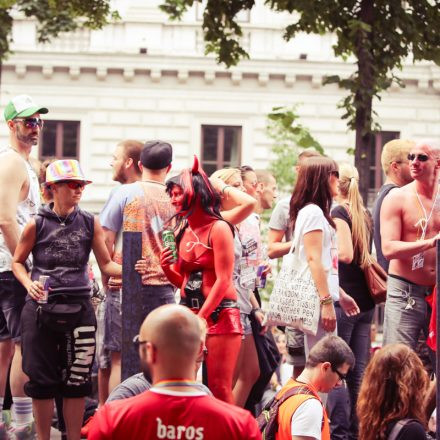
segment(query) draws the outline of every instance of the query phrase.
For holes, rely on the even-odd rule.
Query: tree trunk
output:
[[[372,102],[374,90],[374,71],[373,69],[374,61],[371,53],[369,41],[371,30],[368,34],[365,30],[359,29],[356,44],[356,52],[358,69],[357,73],[358,79],[358,89],[355,95],[354,101],[354,105],[356,109],[355,126],[356,134],[355,165],[359,172],[359,188],[365,203],[367,203],[369,180],[368,154],[372,136],[371,130],[372,114]],[[371,26],[373,22],[374,6],[372,0],[362,0],[359,15],[359,20]]]
[[[359,189],[365,204],[367,204],[370,175],[368,156],[373,135],[370,131],[364,132],[364,129],[367,117],[365,113],[365,109],[358,109],[356,115],[356,137],[355,160],[355,165],[359,173]],[[370,117],[371,115],[371,107],[370,109]]]

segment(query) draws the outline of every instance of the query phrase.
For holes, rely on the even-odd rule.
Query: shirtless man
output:
[[[384,324],[384,344],[402,342],[415,349],[420,330],[426,330],[428,323],[428,312],[425,297],[431,293],[435,283],[436,273],[436,258],[435,245],[440,236],[440,201],[439,188],[440,166],[440,145],[429,141],[423,141],[412,147],[408,156],[411,175],[414,181],[400,188],[393,190],[384,200],[381,211],[381,230],[383,255],[390,261]]]
[[[23,385],[27,380],[21,368],[20,331],[20,318],[26,295],[26,291],[14,276],[11,269],[12,258],[22,230],[31,217],[36,214],[40,203],[40,196],[38,179],[29,162],[29,156],[33,146],[37,145],[43,125],[40,115],[48,112],[47,108],[37,106],[28,95],[20,95],[13,98],[5,107],[4,115],[9,131],[9,146],[0,148],[0,410],[3,406],[3,399],[9,366],[12,362],[10,380],[14,405],[13,412],[16,437],[32,433],[32,400],[24,395]],[[1,411],[0,412],[0,439],[6,429]]]

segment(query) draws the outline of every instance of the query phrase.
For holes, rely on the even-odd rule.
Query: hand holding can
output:
[[[43,296],[42,296],[36,301],[41,304],[46,304],[48,301],[49,285],[49,281],[50,277],[48,276],[41,275],[39,278],[39,282],[42,286],[43,290]]]
[[[172,231],[168,230],[164,230],[162,233],[162,238],[163,244],[165,248],[169,248],[172,252],[173,257],[171,263],[175,263],[176,262],[178,257],[176,241],[175,240],[174,234]]]

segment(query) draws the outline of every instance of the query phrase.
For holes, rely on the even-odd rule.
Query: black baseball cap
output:
[[[156,170],[165,168],[172,163],[172,147],[169,143],[159,140],[155,140],[153,141],[147,141],[144,145],[143,149],[140,156],[140,160],[143,166],[148,169]]]

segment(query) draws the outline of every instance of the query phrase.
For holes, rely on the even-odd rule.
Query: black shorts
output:
[[[91,372],[94,359],[96,342],[95,338],[96,328],[96,319],[94,311],[89,299],[74,301],[83,305],[82,315],[74,330],[67,333],[58,333],[46,328],[37,325],[37,315],[36,310],[38,305],[34,300],[27,301],[23,309],[21,319],[21,332],[23,365],[23,371],[28,375],[29,379],[24,388],[26,394],[30,397],[37,399],[47,399],[59,396],[70,398],[85,397],[91,393]]]

